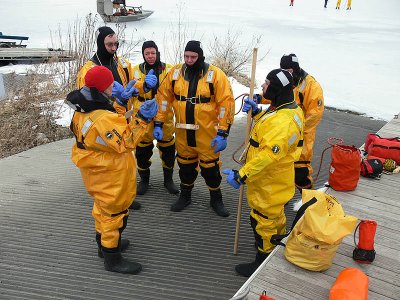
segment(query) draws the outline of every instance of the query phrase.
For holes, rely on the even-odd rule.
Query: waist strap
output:
[[[179,101],[187,101],[193,104],[208,103],[211,101],[211,98],[205,97],[199,96],[201,97],[193,97],[187,98],[184,96],[182,96],[175,94],[175,99]]]

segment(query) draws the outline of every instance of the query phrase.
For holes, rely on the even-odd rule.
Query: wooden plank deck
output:
[[[338,192],[329,187],[325,188],[326,192],[336,197],[341,203],[346,213],[353,215],[361,219],[369,219],[376,220],[378,224],[375,240],[376,259],[369,265],[356,263],[352,258],[352,253],[355,248],[352,235],[346,237],[343,241],[336,254],[331,268],[323,272],[311,272],[298,267],[287,261],[284,256],[284,248],[278,246],[269,257],[238,291],[235,295],[235,299],[259,300],[259,295],[265,290],[267,295],[276,299],[329,299],[329,291],[340,271],[346,268],[358,268],[369,276],[369,299],[400,299],[400,245],[399,230],[400,202],[400,174],[390,175],[383,174],[380,180],[369,179],[361,177],[355,191],[347,192]],[[400,135],[400,118],[395,118],[379,130],[378,134],[385,137],[394,137]]]

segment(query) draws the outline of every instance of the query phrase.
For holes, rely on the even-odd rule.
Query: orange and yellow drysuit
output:
[[[247,153],[245,165],[239,171],[239,175],[246,182],[248,204],[251,209],[250,216],[251,223],[256,239],[257,249],[265,254],[271,252],[275,246],[270,243],[271,236],[275,234],[285,234],[286,221],[284,206],[293,196],[295,192],[294,173],[294,163],[300,156],[303,137],[304,118],[302,110],[294,103],[290,105],[273,111],[262,111],[253,117],[255,124],[251,132],[250,144]]]
[[[219,152],[215,153],[210,145],[212,140],[217,134],[217,130],[223,130],[228,133],[234,119],[234,99],[232,90],[228,79],[221,69],[205,63],[200,74],[196,74],[190,80],[186,64],[178,64],[171,69],[160,86],[156,97],[159,107],[158,113],[154,120],[163,123],[167,121],[172,106],[175,116],[175,135],[177,155],[177,161],[180,168],[179,173],[182,186],[191,189],[198,175],[198,164],[201,169],[201,174],[210,190],[219,190],[221,182]]]
[[[122,231],[125,227],[129,213],[128,209],[136,195],[136,162],[132,151],[136,146],[147,129],[148,124],[142,120],[136,117],[128,124],[124,115],[126,108],[114,102],[114,107],[117,112],[101,109],[85,112],[75,111],[71,124],[71,128],[76,138],[76,142],[72,148],[72,160],[80,170],[85,187],[88,192],[94,199],[92,214],[95,220],[96,231],[101,234],[101,245],[106,248],[113,249],[118,247]]]
[[[162,163],[164,169],[172,170],[175,162],[175,147],[174,128],[173,113],[170,109],[163,125],[163,141],[157,141],[157,146]],[[149,169],[151,165],[151,158],[153,151],[154,144],[153,143],[154,138],[153,135],[154,123],[151,122],[146,133],[136,148],[135,153],[139,171]],[[138,96],[133,98],[130,104],[133,109],[134,115],[138,112],[143,102],[155,98],[158,87],[164,79],[172,66],[164,63],[160,63],[160,68],[155,71],[154,75],[157,75],[158,83],[156,87],[147,92],[140,92]],[[145,70],[145,63],[141,63],[133,67],[132,73],[134,79],[140,82],[144,82],[144,78],[150,70]]]

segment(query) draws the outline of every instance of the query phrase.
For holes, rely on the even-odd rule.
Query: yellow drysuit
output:
[[[101,234],[101,245],[106,248],[117,248],[121,232],[125,228],[127,217],[129,213],[128,209],[136,195],[136,162],[132,151],[136,146],[147,129],[147,123],[136,117],[128,124],[124,116],[126,109],[114,102],[117,112],[100,109],[85,113],[76,111],[71,122],[71,128],[77,141],[72,148],[72,160],[80,170],[84,184],[88,192],[94,199],[92,214],[95,220],[96,231]]]
[[[251,209],[250,216],[251,222],[256,238],[256,243],[259,251],[266,253],[271,252],[275,246],[270,243],[270,239],[273,234],[284,234],[286,225],[286,218],[284,212],[284,206],[293,196],[295,192],[294,173],[294,163],[300,157],[303,134],[304,119],[302,110],[294,103],[288,108],[282,108],[272,112],[262,111],[253,117],[255,121],[251,134],[250,145],[247,153],[245,165],[239,171],[239,175],[246,181],[248,203]]]
[[[163,127],[163,141],[157,141],[157,147],[159,150],[163,168],[171,169],[174,167],[175,159],[175,149],[174,128],[173,113],[171,109],[170,109]],[[141,141],[138,145],[135,152],[139,171],[147,169],[152,165],[150,160],[152,155],[154,137],[153,136],[154,123],[151,122],[145,135],[143,136]],[[157,88],[155,88],[146,93],[144,91],[139,93],[138,97],[133,97],[133,107],[134,115],[136,114],[145,100],[149,100],[155,98]],[[145,63],[134,66],[132,71],[134,79],[142,83],[149,70],[145,70]],[[154,74],[157,76],[159,86],[163,81],[172,66],[168,64],[162,63],[160,65],[160,70],[156,70]]]

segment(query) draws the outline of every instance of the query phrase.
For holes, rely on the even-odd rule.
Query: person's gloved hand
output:
[[[115,98],[119,98],[121,97],[121,93],[122,93],[124,89],[123,85],[116,81],[115,80],[113,85],[112,92],[112,96],[117,97]]]
[[[262,100],[262,95],[258,94],[254,94],[253,97],[253,101],[254,101],[258,104],[260,104]]]
[[[153,100],[148,100],[144,101],[139,110],[137,114],[137,116],[147,122],[149,122],[154,118],[157,113],[158,109],[158,107],[157,103],[155,99],[151,99]]]
[[[162,140],[163,136],[163,131],[162,126],[163,128],[163,124],[164,123],[155,121],[154,124],[153,137],[157,140]]]
[[[236,170],[230,169],[226,169],[222,172],[227,175],[227,183],[229,184],[236,189],[239,189],[242,184],[244,184],[241,180],[241,178],[238,171]]]
[[[215,145],[214,153],[216,153],[225,149],[227,145],[227,138],[228,134],[226,131],[222,130],[218,130],[217,135],[211,142],[211,148],[214,148]]]
[[[127,100],[133,96],[140,94],[138,89],[134,87],[134,85],[136,82],[136,80],[131,80],[127,85],[123,92],[122,90],[121,97],[119,97]]]
[[[246,97],[244,101],[243,108],[242,107],[242,112],[248,113],[249,110],[252,109],[252,112],[253,114],[258,111],[258,107],[255,101],[252,100],[247,97]]]
[[[145,82],[144,86],[144,90],[147,92],[153,88],[157,85],[158,80],[156,75],[154,75],[154,71],[152,68],[145,77],[144,82]]]

